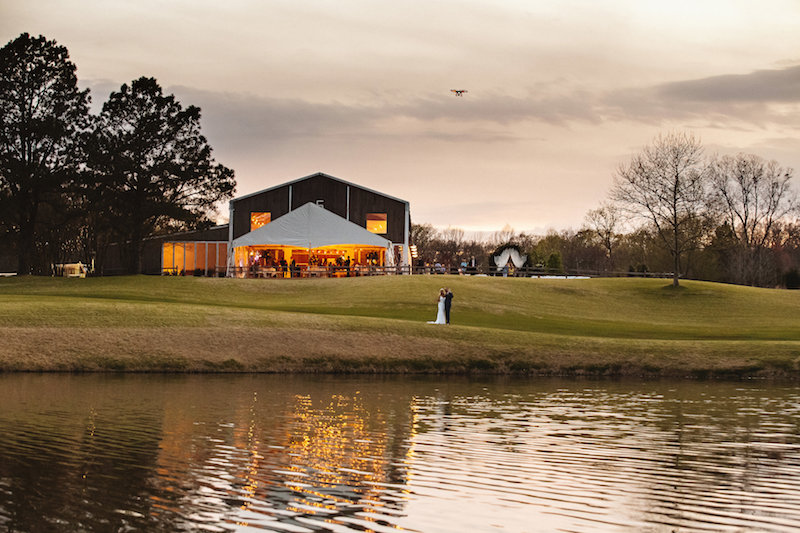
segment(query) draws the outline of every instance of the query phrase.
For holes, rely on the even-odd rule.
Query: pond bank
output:
[[[249,280],[141,277],[80,279],[14,278],[0,280],[0,371],[227,372],[496,374],[675,377],[692,378],[800,378],[800,293],[688,281],[676,291],[660,280],[619,279],[551,280],[420,276],[311,280]],[[445,281],[454,291],[453,326],[427,325],[435,314],[435,294]]]

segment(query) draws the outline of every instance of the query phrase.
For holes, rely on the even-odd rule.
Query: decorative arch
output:
[[[499,271],[511,261],[516,268],[522,268],[526,263],[528,258],[527,254],[522,253],[517,245],[512,244],[508,244],[497,249],[493,255],[492,258],[497,270]]]

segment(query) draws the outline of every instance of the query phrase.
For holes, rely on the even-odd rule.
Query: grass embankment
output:
[[[675,290],[663,280],[616,279],[562,280],[428,276],[394,277],[305,280],[254,280],[152,277],[126,277],[86,279],[20,278],[0,279],[0,370],[231,371],[312,372],[406,372],[693,376],[769,376],[800,377],[800,293],[688,281]],[[446,282],[454,290],[453,326],[429,326],[426,321],[435,319],[437,290]]]

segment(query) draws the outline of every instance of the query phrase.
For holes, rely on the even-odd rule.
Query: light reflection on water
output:
[[[280,376],[118,376],[0,375],[0,529],[12,531],[397,531],[753,531],[794,531],[800,529],[800,388],[771,384],[548,380],[494,380]]]

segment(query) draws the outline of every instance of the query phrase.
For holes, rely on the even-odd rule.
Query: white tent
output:
[[[372,246],[386,248],[387,262],[392,261],[392,242],[313,203],[309,202],[257,229],[232,240],[231,251],[239,247],[273,245],[312,249],[330,246],[343,245]]]

